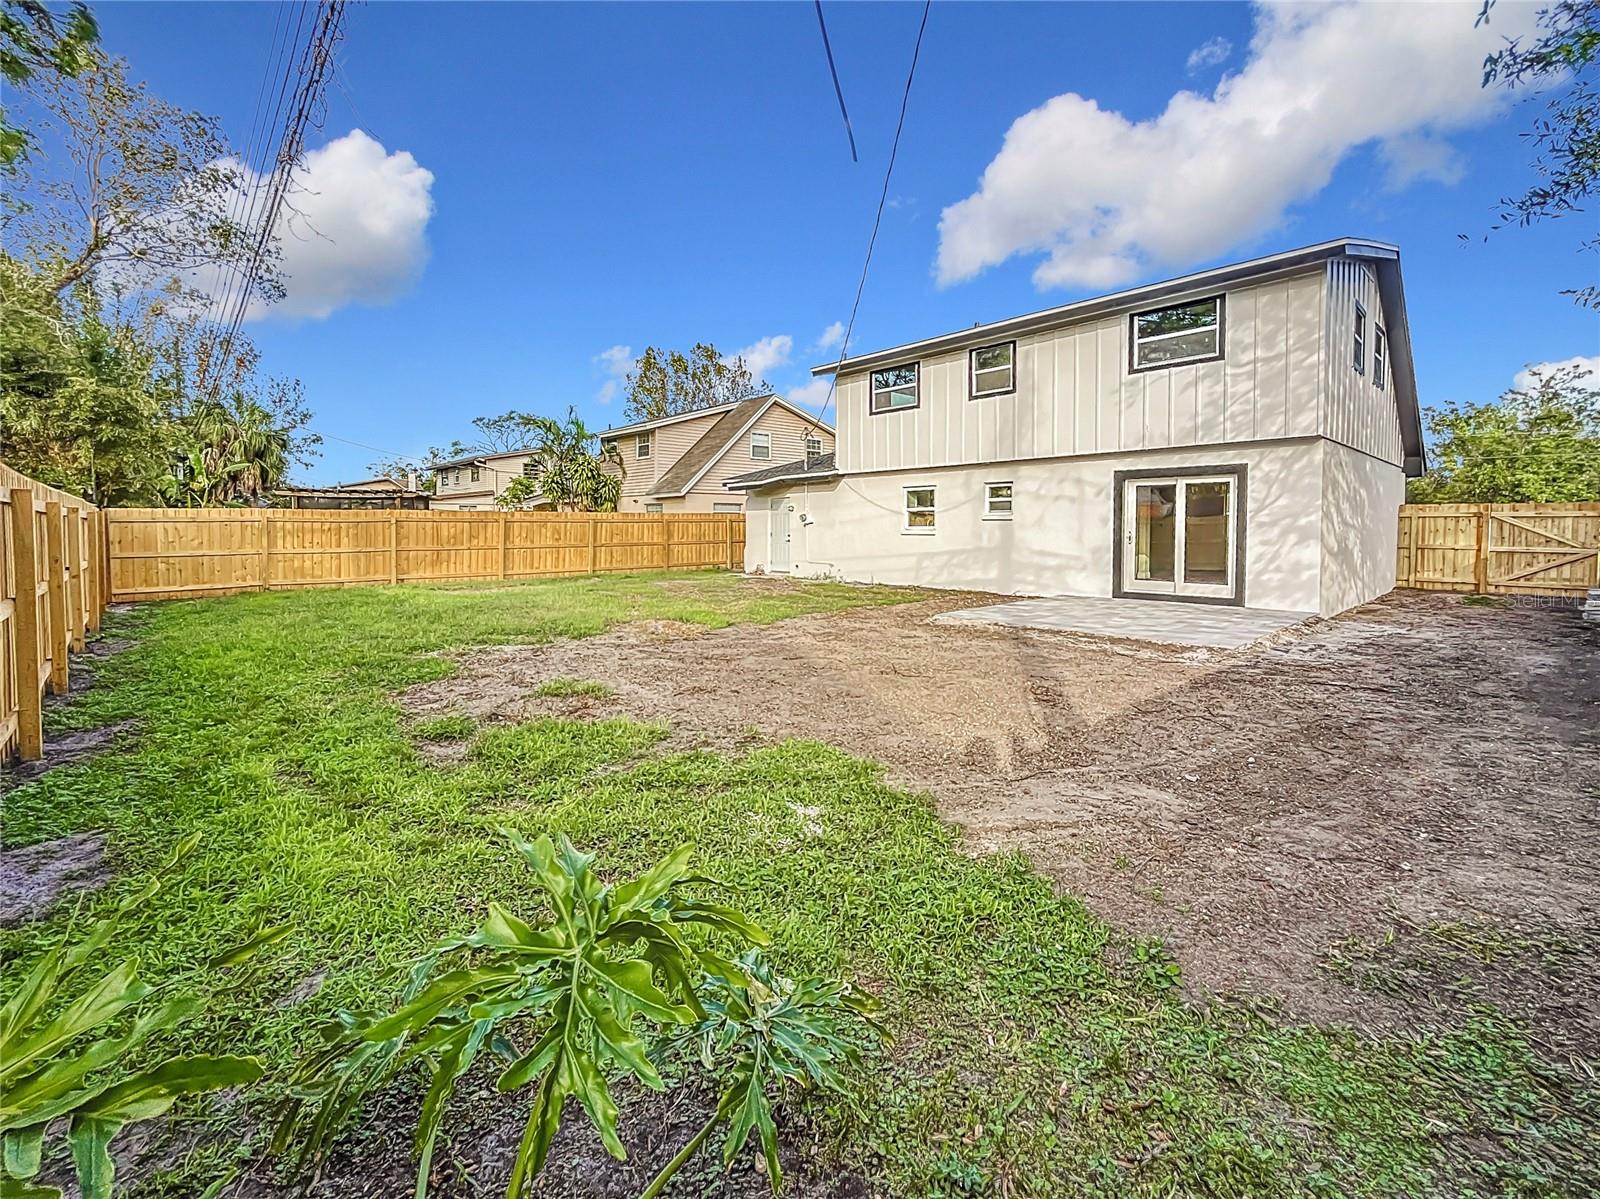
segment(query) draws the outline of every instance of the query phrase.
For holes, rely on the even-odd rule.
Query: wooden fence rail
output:
[[[111,599],[118,601],[197,597],[269,589],[483,579],[487,580],[618,572],[743,567],[745,519],[739,514],[626,514],[448,511],[277,510],[231,509],[107,509]]]
[[[1521,594],[1582,597],[1588,588],[1600,586],[1600,501],[1538,504],[1407,504],[1400,509],[1397,578],[1399,587],[1497,594]]]
[[[0,646],[0,763],[17,756],[33,760],[43,754],[42,706],[45,689],[60,695],[69,688],[71,653],[84,651],[88,635],[99,629],[106,600],[103,512],[83,499],[39,483],[0,463]]]

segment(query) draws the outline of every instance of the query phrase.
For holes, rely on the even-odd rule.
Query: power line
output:
[[[836,392],[839,371],[847,355],[851,336],[866,282],[889,191],[891,179],[905,122],[909,99],[931,6],[931,0],[926,0],[902,97],[898,119],[865,258],[851,310],[842,341],[840,355],[831,379],[829,389],[817,418],[820,424]]]
[[[821,0],[815,0],[815,8],[828,65],[840,110],[847,133],[853,163],[859,161],[854,137],[833,55],[822,8]]]

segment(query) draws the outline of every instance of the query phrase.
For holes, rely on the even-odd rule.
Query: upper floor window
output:
[[[970,397],[975,398],[1011,393],[1015,390],[1015,363],[1016,343],[1012,341],[974,349],[969,353]]]
[[[807,434],[804,443],[805,453],[808,458],[817,457],[823,453],[823,443],[821,437],[815,434]]]
[[[1386,377],[1386,356],[1387,348],[1385,331],[1381,326],[1375,325],[1374,330],[1373,357],[1373,384],[1380,389],[1384,388]]]
[[[875,371],[871,375],[870,412],[877,413],[919,407],[919,363],[912,363]]]
[[[1363,305],[1357,302],[1355,306],[1353,333],[1353,367],[1359,373],[1365,373],[1365,351],[1367,314]]]
[[[540,464],[538,460],[534,458],[528,458],[523,462],[521,472],[523,476],[530,479],[536,477],[539,472]]]
[[[1134,314],[1131,318],[1130,367],[1135,371],[1217,359],[1223,357],[1223,297],[1216,296]]]
[[[480,481],[480,467],[475,465],[470,468],[470,482],[476,482]]]
[[[636,436],[636,460],[650,459],[652,452],[652,434],[647,432]]]
[[[750,438],[750,455],[752,459],[771,459],[771,434],[767,432],[752,432]]]

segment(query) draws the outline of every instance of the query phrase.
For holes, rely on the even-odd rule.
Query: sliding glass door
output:
[[[1125,592],[1224,599],[1236,598],[1237,479],[1232,475],[1126,479],[1120,499],[1123,537],[1122,588]]]

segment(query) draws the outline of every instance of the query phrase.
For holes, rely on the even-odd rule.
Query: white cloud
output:
[[[1206,94],[1185,90],[1173,95],[1160,115],[1135,122],[1076,93],[1061,94],[1015,120],[974,194],[943,209],[936,270],[940,285],[958,283],[1019,254],[1044,254],[1033,275],[1037,287],[1108,287],[1129,282],[1151,267],[1204,261],[1282,225],[1291,205],[1321,192],[1346,154],[1375,141],[1388,160],[1390,179],[1447,178],[1452,169],[1440,137],[1491,117],[1509,101],[1503,90],[1480,87],[1484,54],[1533,26],[1532,5],[1497,4],[1492,26],[1474,27],[1475,1],[1431,4],[1350,3],[1306,5],[1273,1],[1256,5],[1255,28],[1245,65]]]
[[[804,384],[788,390],[785,397],[791,402],[818,413],[828,397],[831,379],[827,377],[813,379]]]
[[[1186,68],[1191,75],[1209,67],[1219,65],[1231,55],[1234,45],[1226,38],[1218,36],[1210,39],[1191,51],[1186,60]]]
[[[608,376],[596,394],[595,399],[602,404],[609,403],[616,397],[635,361],[631,346],[616,344],[596,355],[592,361]]]
[[[768,372],[788,362],[793,349],[793,340],[790,335],[782,334],[763,337],[755,343],[727,357],[726,361],[742,358],[747,369],[758,381]]]
[[[276,224],[287,296],[272,306],[254,305],[247,315],[250,320],[272,315],[320,319],[351,303],[380,304],[397,299],[414,284],[429,257],[425,229],[433,212],[431,172],[419,165],[408,151],[387,152],[381,144],[358,129],[307,154]],[[250,173],[247,186],[260,182]]]
[[[1533,372],[1538,371],[1546,372],[1576,366],[1588,371],[1588,378],[1583,380],[1584,384],[1591,387],[1600,386],[1600,355],[1578,355],[1567,359],[1530,364],[1514,377],[1513,386],[1519,390],[1530,388],[1533,384]]]
[[[846,331],[844,323],[836,320],[829,325],[817,340],[816,349],[820,351],[826,351],[838,346],[842,343]]]

